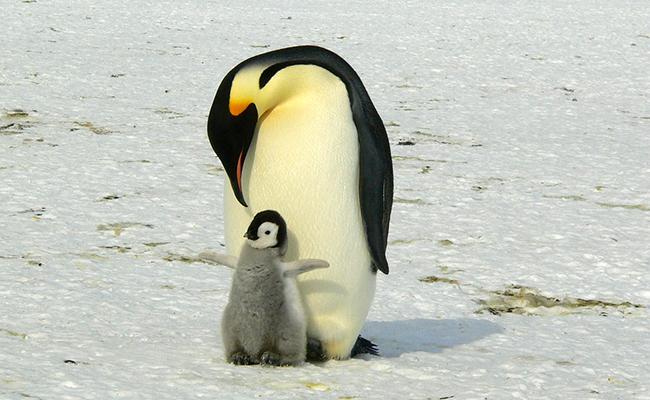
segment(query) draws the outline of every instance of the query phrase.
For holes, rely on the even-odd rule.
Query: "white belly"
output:
[[[237,202],[228,183],[225,198],[226,247],[229,254],[237,255],[243,243],[243,234],[255,214],[266,209],[275,209],[286,219],[289,232],[289,246],[285,259],[319,258],[330,262],[330,268],[312,271],[299,277],[299,286],[303,299],[307,316],[309,336],[321,340],[325,349],[331,357],[346,358],[364,322],[374,294],[376,276],[371,270],[371,263],[360,210],[359,193],[358,140],[343,83],[328,92],[319,94],[317,98],[303,96],[284,103],[260,119],[257,132],[246,158],[242,180],[244,196],[250,207],[244,208]]]

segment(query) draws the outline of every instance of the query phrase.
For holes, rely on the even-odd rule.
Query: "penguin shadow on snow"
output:
[[[433,320],[429,319],[418,319],[391,321],[369,321],[365,324],[362,335],[376,343],[379,349],[380,356],[391,358],[399,357],[403,354],[417,352],[439,353],[447,349],[477,341],[493,334],[503,333],[504,329],[499,325],[487,320],[462,318],[464,319]]]

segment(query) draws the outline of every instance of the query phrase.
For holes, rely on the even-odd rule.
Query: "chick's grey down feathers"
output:
[[[228,303],[224,311],[222,322],[222,335],[227,361],[237,364],[295,365],[305,360],[307,339],[306,332],[306,318],[296,280],[297,275],[319,268],[325,268],[330,265],[323,260],[307,259],[288,262],[283,262],[281,258],[285,251],[284,240],[278,242],[276,247],[256,248],[256,241],[261,239],[250,233],[250,226],[248,236],[257,238],[243,245],[239,258],[217,254],[210,254],[211,260],[226,265],[235,269]],[[286,237],[286,227],[281,227],[278,232],[278,238]],[[260,221],[255,220],[251,225],[261,226]],[[284,237],[281,231],[285,230]]]
[[[245,245],[242,250],[239,261],[235,268],[229,301],[224,312],[222,323],[222,334],[227,361],[237,363],[243,356],[245,363],[256,364],[262,362],[283,365],[295,365],[305,360],[306,344],[306,323],[303,309],[295,278],[298,274],[318,268],[324,268],[329,265],[321,260],[301,260],[284,264],[280,259],[278,249],[255,249]]]

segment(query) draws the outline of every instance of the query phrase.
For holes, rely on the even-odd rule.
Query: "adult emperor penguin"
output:
[[[289,226],[289,250],[284,259],[290,261],[306,257],[328,260],[330,267],[300,277],[299,285],[306,311],[308,324],[307,332],[311,345],[322,350],[324,358],[344,359],[361,352],[373,352],[375,345],[358,336],[374,296],[377,270],[388,273],[388,263],[385,256],[393,192],[392,162],[388,139],[383,123],[359,77],[349,64],[333,52],[316,46],[298,46],[268,52],[243,61],[226,74],[217,91],[208,120],[208,135],[212,147],[222,162],[230,183],[224,191],[224,213],[226,252],[236,255],[244,242],[242,235],[252,217],[261,210],[274,209],[281,213]]]

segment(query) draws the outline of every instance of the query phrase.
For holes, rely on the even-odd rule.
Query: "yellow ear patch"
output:
[[[231,99],[229,103],[229,109],[230,113],[234,116],[238,116],[240,114],[249,106],[250,102],[251,101],[243,100],[233,100]]]

